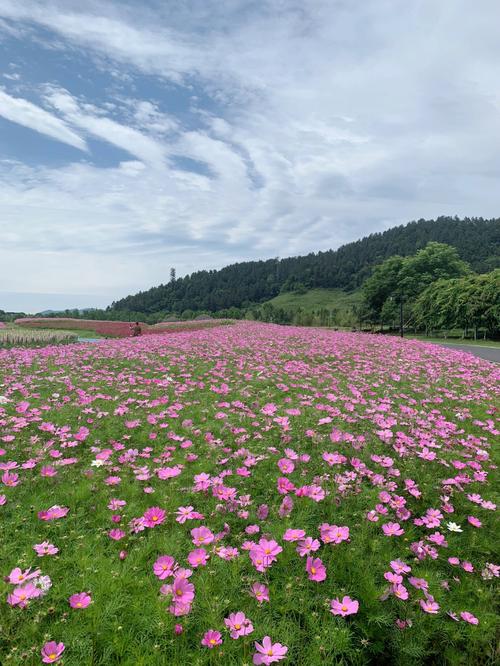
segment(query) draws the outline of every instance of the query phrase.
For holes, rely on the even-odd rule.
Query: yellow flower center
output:
[[[234,625],[236,630],[238,630],[242,627],[241,626],[240,624],[236,624]]]
[[[315,567],[311,567],[311,573],[314,574],[316,573],[316,569]]]
[[[268,649],[267,656],[273,656],[273,652],[271,648],[269,651]]]
[[[176,593],[178,596],[182,596],[182,590],[178,589],[176,592]]]
[[[54,653],[52,653],[48,655],[49,659],[54,660],[56,658],[56,654]]]
[[[216,640],[214,639],[210,639],[210,644],[214,645],[216,644]]]
[[[348,609],[346,605],[342,605],[341,610],[344,612],[346,612]]]

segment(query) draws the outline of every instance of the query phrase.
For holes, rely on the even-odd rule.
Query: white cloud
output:
[[[76,51],[120,81],[119,93],[101,90],[101,101],[85,99],[53,82],[43,98],[63,120],[35,106],[84,142],[79,134],[95,137],[127,151],[134,158],[114,168],[99,168],[90,164],[30,168],[19,165],[0,168],[0,196],[10,253],[31,252],[32,271],[15,277],[28,290],[35,274],[45,280],[44,291],[53,291],[54,279],[76,288],[83,281],[97,291],[103,283],[128,292],[166,280],[169,265],[176,265],[178,274],[204,267],[214,267],[249,258],[297,254],[332,247],[407,220],[444,214],[496,216],[500,202],[497,185],[500,174],[500,95],[495,77],[500,63],[500,44],[496,35],[500,9],[495,1],[486,0],[480,12],[465,0],[426,1],[402,4],[397,0],[370,0],[354,3],[337,0],[230,2],[200,1],[149,5],[129,2],[1,0],[0,15],[19,30],[45,28],[67,47],[67,63]],[[183,86],[198,114],[198,127],[187,126],[181,113],[175,115],[171,80]],[[147,100],[132,82],[143,74],[165,83],[164,99]],[[178,156],[204,163],[209,176],[182,169]],[[45,255],[69,257],[49,271]],[[0,281],[13,277],[0,263]]]
[[[47,88],[45,100],[61,113],[69,124],[76,126],[101,140],[114,145],[146,162],[159,166],[163,163],[165,156],[165,151],[161,144],[153,139],[130,127],[121,124],[107,117],[102,116],[100,110],[93,105],[80,105],[76,99],[65,90],[51,86]]]
[[[72,130],[61,120],[40,107],[24,99],[13,97],[0,89],[0,115],[10,121],[19,124],[83,151],[88,150],[85,141],[76,133]]]

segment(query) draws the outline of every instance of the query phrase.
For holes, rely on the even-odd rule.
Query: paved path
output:
[[[472,345],[461,345],[455,344],[439,343],[439,346],[462,351],[467,352],[484,359],[495,362],[500,363],[500,347],[492,347]]]

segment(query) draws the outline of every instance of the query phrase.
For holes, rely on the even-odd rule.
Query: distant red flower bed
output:
[[[17,319],[15,323],[24,327],[35,328],[50,328],[80,330],[89,330],[96,331],[97,334],[105,336],[122,337],[127,337],[131,335],[130,322],[118,321],[87,320],[72,318],[40,318],[25,318]],[[144,332],[147,327],[147,324],[140,324]]]
[[[125,337],[131,337],[131,323],[123,321],[91,320],[87,320],[71,318],[50,318],[35,317],[17,319],[15,323],[24,327],[31,328],[46,328],[80,330],[91,330],[102,336]],[[229,323],[225,320],[209,320],[205,321],[188,321],[182,322],[162,323],[151,326],[144,323],[140,323],[143,334],[155,334],[173,332],[178,332],[184,330],[197,330],[205,328],[211,328],[222,324]]]

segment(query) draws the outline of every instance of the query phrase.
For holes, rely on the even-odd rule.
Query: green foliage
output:
[[[469,275],[462,278],[446,280],[439,280],[430,285],[420,296],[415,303],[414,313],[417,324],[426,330],[439,329],[448,329],[456,327],[467,328],[484,328],[489,331],[494,332],[500,330],[500,268],[484,275]]]
[[[441,243],[431,242],[412,256],[403,258],[397,255],[389,258],[375,268],[371,276],[367,279],[362,288],[365,299],[376,318],[380,318],[394,315],[394,309],[386,302],[392,299],[398,301],[402,298],[406,303],[411,303],[430,285],[437,280],[461,276],[471,272],[468,264],[460,259],[458,252],[454,247]]]

